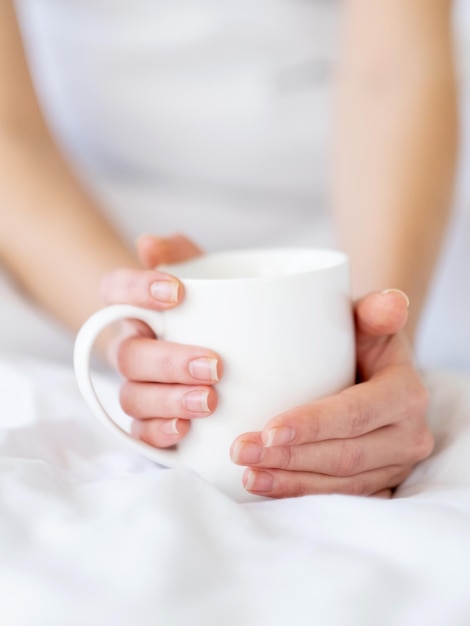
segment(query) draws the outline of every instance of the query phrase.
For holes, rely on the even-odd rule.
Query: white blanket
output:
[[[237,505],[188,471],[162,469],[130,452],[91,417],[76,388],[72,371],[66,367],[18,358],[0,361],[0,626],[164,626],[181,625],[254,626],[301,625],[342,626],[470,626],[470,375],[434,372],[427,377],[433,395],[430,419],[438,440],[433,457],[420,465],[392,501],[340,496],[320,496]],[[115,394],[115,381],[101,380],[103,394]]]

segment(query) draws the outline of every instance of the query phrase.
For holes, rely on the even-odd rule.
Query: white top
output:
[[[79,173],[130,240],[142,232],[183,232],[208,249],[267,244],[334,244],[325,197],[325,175],[330,124],[331,96],[338,39],[339,3],[335,0],[80,0],[20,0],[18,7],[36,84],[52,128]],[[470,279],[470,261],[465,238],[470,236],[470,212],[458,211],[451,249],[446,254],[423,326],[420,354],[427,364],[470,365],[470,333],[463,318],[470,309],[469,296],[464,303],[460,285],[465,271]],[[45,319],[42,324],[4,279],[0,284],[1,313],[0,348],[70,358],[71,339]],[[461,45],[466,49],[465,6],[463,1],[458,18]],[[462,186],[462,198],[470,197]]]

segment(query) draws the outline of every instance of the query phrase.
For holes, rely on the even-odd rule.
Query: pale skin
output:
[[[334,175],[331,186],[334,210],[342,245],[351,256],[355,303],[359,383],[339,394],[274,416],[261,433],[241,433],[231,447],[232,461],[247,467],[242,481],[248,490],[275,498],[317,493],[339,493],[388,496],[433,449],[433,438],[426,422],[427,392],[413,363],[411,343],[436,261],[449,210],[456,153],[457,121],[455,83],[449,22],[450,0],[349,0],[343,7],[345,25],[338,94]],[[103,303],[128,302],[162,311],[177,306],[185,296],[183,287],[175,278],[153,269],[160,263],[189,258],[202,252],[197,245],[181,235],[170,238],[141,237],[136,252],[129,248],[76,179],[52,139],[37,104],[10,0],[0,0],[0,257],[25,291],[73,331]],[[217,406],[217,380],[223,376],[223,358],[206,347],[189,347],[157,341],[145,324],[129,323],[109,332],[100,346],[124,377],[121,393],[122,406],[134,419],[133,434],[157,447],[173,446],[187,434],[193,419],[209,419]],[[411,302],[399,291],[382,292],[393,287],[406,292]]]

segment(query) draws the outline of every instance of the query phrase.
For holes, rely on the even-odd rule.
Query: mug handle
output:
[[[130,305],[110,305],[93,314],[83,325],[76,336],[73,359],[76,378],[80,392],[95,416],[109,429],[117,436],[149,458],[159,463],[173,467],[182,465],[177,449],[158,449],[144,442],[134,439],[112,419],[103,406],[97,394],[92,381],[90,370],[90,364],[93,346],[98,335],[111,323],[125,319],[135,319],[146,323],[158,335],[162,335],[164,331],[164,318],[162,313]]]

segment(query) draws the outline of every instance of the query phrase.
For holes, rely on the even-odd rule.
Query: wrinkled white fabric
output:
[[[103,626],[191,625],[258,626],[333,624],[337,626],[417,626],[467,626],[470,618],[470,414],[470,376],[434,371],[426,375],[432,394],[430,420],[438,442],[433,456],[420,465],[392,501],[340,496],[317,496],[240,505],[232,502],[189,471],[162,469],[132,452],[92,418],[79,395],[70,369],[41,361],[15,359],[0,361],[0,619],[1,626]],[[102,378],[97,382],[104,399],[114,398],[116,380]]]
[[[328,624],[336,626],[469,626],[470,617],[470,375],[432,371],[426,376],[433,395],[429,418],[438,442],[432,457],[419,465],[392,501],[336,496],[319,496],[236,505],[189,471],[163,469],[128,450],[92,418],[77,390],[70,366],[57,364],[58,357],[70,361],[72,338],[32,307],[5,274],[0,281],[0,463],[0,625],[5,626],[155,626],[260,626]],[[41,96],[57,137],[87,183],[129,238],[145,230],[165,234],[175,229],[185,231],[209,249],[241,245],[330,242],[331,233],[324,215],[323,179],[329,91],[324,82],[335,53],[336,3],[270,0],[170,0],[99,0],[21,0],[28,50]],[[461,175],[459,208],[425,322],[422,342],[428,362],[468,363],[468,292],[461,289],[468,266],[468,179]],[[466,76],[468,2],[461,2],[457,20],[460,32],[462,76]],[[116,380],[100,377],[98,389],[116,411]],[[236,68],[234,52],[237,35],[245,33],[245,56]],[[191,63],[207,70],[191,83]],[[4,355],[6,351],[41,356],[36,360]],[[304,89],[310,80],[318,81],[314,90]],[[224,83],[224,64],[231,66]]]

